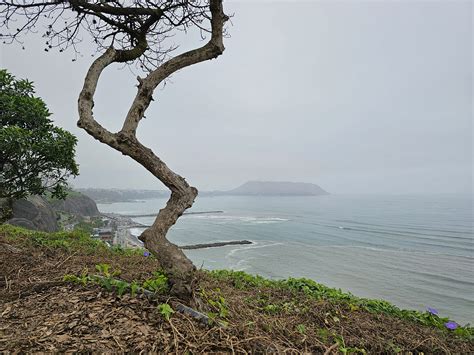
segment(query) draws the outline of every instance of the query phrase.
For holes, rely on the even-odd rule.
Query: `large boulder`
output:
[[[98,216],[100,213],[95,202],[90,198],[84,195],[77,192],[71,192],[65,200],[55,200],[51,201],[52,207],[57,211],[67,212],[76,216],[82,216],[80,217],[89,216]]]
[[[14,217],[7,221],[8,224],[21,227],[32,230],[36,230],[38,229],[33,222],[25,218],[16,218]]]
[[[43,197],[37,196],[31,196],[26,199],[17,200],[13,202],[12,209],[13,215],[11,219],[7,221],[7,223],[31,229],[49,232],[54,232],[59,230],[56,214],[52,207]]]

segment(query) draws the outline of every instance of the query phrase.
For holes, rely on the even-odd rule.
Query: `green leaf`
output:
[[[170,320],[171,315],[175,312],[169,304],[165,303],[163,304],[158,305],[158,310],[163,317],[168,321]]]

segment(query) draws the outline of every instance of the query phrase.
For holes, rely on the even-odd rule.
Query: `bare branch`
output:
[[[142,54],[134,59],[139,63],[141,69],[151,71],[157,68],[168,56],[175,46],[165,46],[164,42],[171,31],[200,25],[204,19],[210,18],[210,11],[209,0],[185,0],[175,1],[159,0],[155,1],[139,0],[121,0],[111,1],[95,0],[91,1],[81,0],[54,0],[50,1],[19,0],[0,2],[0,23],[4,29],[1,35],[4,43],[21,42],[22,36],[38,29],[40,24],[46,23],[45,30],[42,34],[45,39],[45,48],[46,52],[57,47],[61,52],[71,47],[77,53],[82,31],[86,31],[92,36],[98,52],[102,52],[112,45],[118,50],[130,50],[135,47],[141,47]],[[132,55],[122,57],[122,62],[131,62]],[[17,25],[20,19],[22,24]]]
[[[212,13],[211,24],[212,32],[211,39],[205,45],[200,48],[188,51],[171,59],[149,74],[145,79],[141,80],[137,94],[133,103],[128,113],[120,134],[135,136],[138,125],[150,103],[152,99],[152,93],[159,84],[175,72],[185,67],[201,62],[215,58],[224,52],[224,48],[222,34],[224,24],[227,18],[223,11],[221,2],[215,1],[211,1],[211,15]]]

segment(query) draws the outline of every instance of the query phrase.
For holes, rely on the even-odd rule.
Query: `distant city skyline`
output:
[[[166,87],[158,89],[138,133],[140,139],[174,170],[202,191],[232,189],[250,180],[307,182],[316,184],[331,193],[472,193],[473,176],[472,73],[472,24],[473,6],[470,1],[332,1],[270,2],[225,1],[226,13],[234,14],[228,28],[231,37],[225,40],[226,51],[218,59],[187,68],[174,75]],[[0,65],[19,78],[27,78],[35,83],[37,95],[43,98],[52,113],[54,122],[78,136],[77,158],[81,175],[71,183],[77,187],[161,190],[166,188],[139,164],[93,139],[77,127],[77,97],[94,51],[89,39],[84,37],[80,56],[73,63],[74,53],[45,52],[42,36],[30,34],[23,45],[1,45]],[[116,66],[105,72],[99,84],[94,110],[97,120],[112,130],[118,130],[136,91],[136,74]],[[198,34],[191,31],[187,36],[180,34],[172,40],[183,43],[177,53],[201,44]]]

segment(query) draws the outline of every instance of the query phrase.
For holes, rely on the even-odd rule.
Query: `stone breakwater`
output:
[[[250,241],[246,240],[242,240],[240,241],[234,241],[222,242],[208,243],[200,244],[188,245],[180,246],[181,249],[189,250],[200,249],[216,247],[221,247],[229,245],[243,245],[254,244]]]
[[[117,229],[117,244],[130,247],[143,247],[142,242],[130,232],[130,228],[145,228],[150,226],[142,224],[133,221],[131,217],[138,217],[138,215],[124,215],[112,213],[102,213],[102,215],[114,221]],[[227,241],[208,243],[203,243],[179,246],[182,250],[192,250],[209,248],[220,247],[231,245],[246,245],[253,244],[253,242],[248,240],[237,240],[233,241]],[[204,212],[190,212],[186,214],[189,214],[223,213],[223,211],[206,211]],[[144,215],[140,215],[141,218]]]

